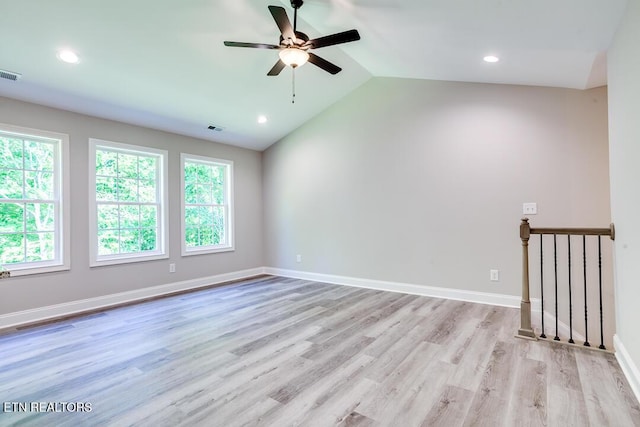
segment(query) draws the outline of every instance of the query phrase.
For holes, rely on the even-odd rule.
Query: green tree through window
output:
[[[60,158],[61,140],[16,134],[0,131],[0,264],[7,266],[10,270],[43,267],[62,264],[60,233],[61,223],[61,171]]]
[[[96,149],[96,193],[98,224],[98,255],[106,255],[156,250],[156,244],[158,228],[158,218],[156,200],[156,181],[157,159],[142,155],[130,154],[102,149]]]
[[[183,207],[184,211],[183,224],[183,254],[193,253],[212,252],[232,249],[231,216],[231,176],[232,163],[227,161],[183,154],[182,159],[183,183]]]
[[[166,155],[158,150],[96,140],[91,140],[92,156],[95,161],[95,210],[91,215],[95,232],[94,253],[91,258],[94,265],[101,263],[128,262],[139,260],[144,257],[154,257],[165,254],[162,242],[163,230],[164,204],[162,188],[164,184],[162,177]]]

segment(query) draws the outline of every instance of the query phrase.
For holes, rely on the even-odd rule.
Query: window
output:
[[[68,207],[69,181],[67,168],[68,162],[68,135],[61,134],[0,124],[0,264],[10,271],[13,276],[49,272],[69,269],[69,211]]]
[[[166,248],[167,222],[166,206],[167,172],[167,151],[92,139],[90,139],[90,203],[91,249],[91,266],[114,264],[167,258]]]
[[[232,221],[233,215],[232,200],[233,196],[232,192],[233,162],[186,154],[181,154],[182,220],[182,255],[187,255],[227,251],[234,250]]]

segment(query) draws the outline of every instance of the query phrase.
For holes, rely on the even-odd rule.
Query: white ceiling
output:
[[[628,0],[306,0],[299,12],[298,29],[313,38],[354,28],[360,31],[361,41],[319,49],[315,53],[343,68],[343,72],[333,76],[308,63],[296,71],[296,103],[291,105],[292,71],[286,68],[278,77],[265,76],[278,57],[274,50],[223,47],[224,40],[278,44],[279,32],[267,8],[268,4],[284,5],[292,17],[289,0],[107,0],[0,0],[0,69],[21,73],[23,77],[16,82],[0,79],[0,95],[262,151],[372,77],[377,76],[551,86],[583,89],[606,84],[606,53]],[[72,47],[82,59],[76,66],[63,63],[56,58],[58,48]],[[490,53],[500,56],[501,62],[487,65],[481,58]],[[224,127],[222,132],[207,131],[208,124]],[[266,124],[257,124],[259,114],[269,117]]]

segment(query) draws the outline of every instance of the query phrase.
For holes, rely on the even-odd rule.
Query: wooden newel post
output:
[[[522,243],[522,289],[521,312],[521,324],[517,336],[522,338],[537,339],[531,324],[531,306],[529,292],[529,272],[528,263],[529,259],[528,252],[528,243],[530,236],[530,226],[527,218],[523,218],[520,225],[520,236]]]

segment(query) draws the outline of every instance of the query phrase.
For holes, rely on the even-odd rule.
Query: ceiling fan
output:
[[[307,62],[307,61],[332,74],[336,74],[342,70],[340,67],[314,54],[310,50],[359,40],[360,36],[357,30],[350,30],[310,40],[307,35],[297,30],[297,11],[303,4],[303,0],[291,0],[291,5],[294,9],[294,21],[293,28],[284,8],[279,6],[267,6],[281,32],[279,45],[270,44],[224,41],[224,46],[254,48],[279,50],[279,59],[266,75],[277,76],[287,65],[295,69]]]

